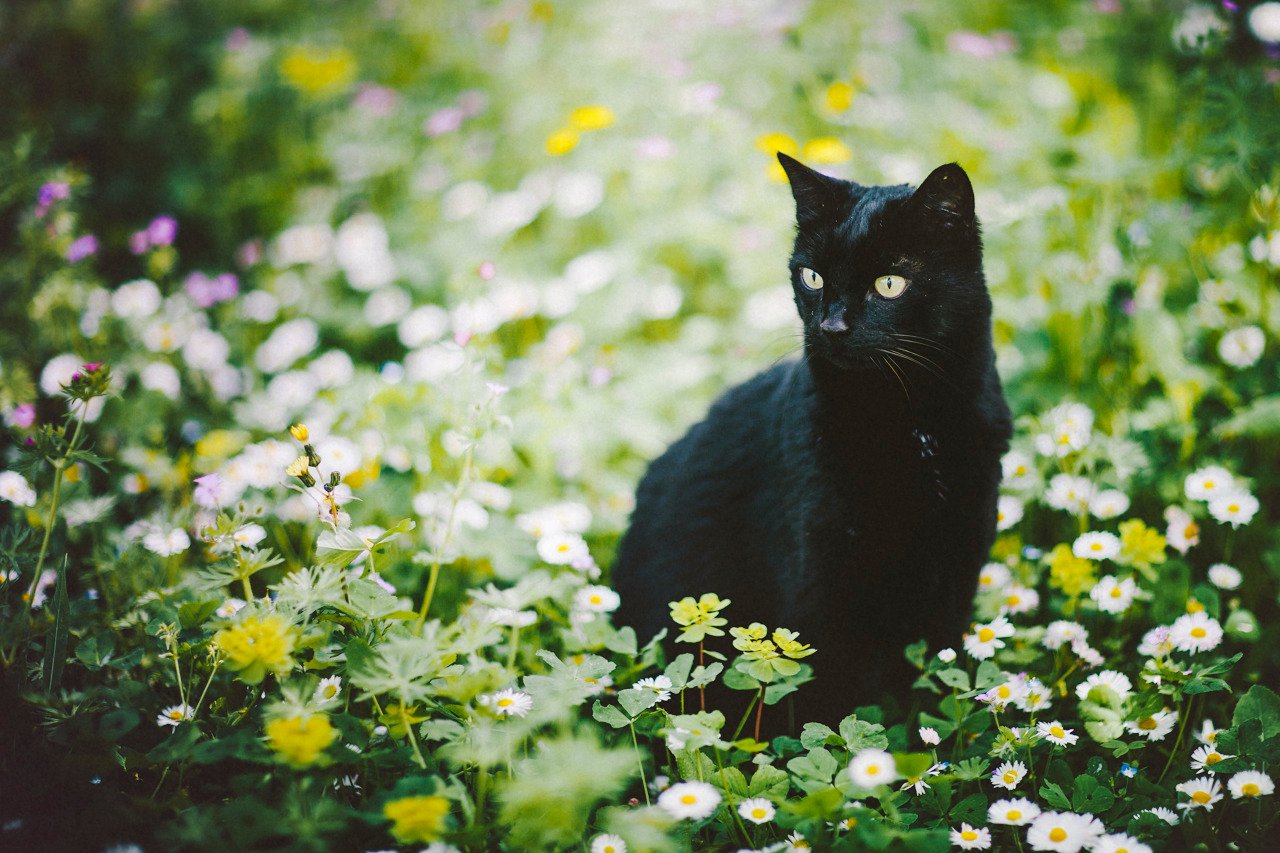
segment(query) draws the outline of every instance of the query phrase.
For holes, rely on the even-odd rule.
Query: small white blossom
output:
[[[859,751],[849,763],[848,774],[856,787],[868,789],[895,781],[899,776],[894,758],[890,753],[875,748],[867,748]]]
[[[1121,545],[1120,540],[1115,535],[1108,532],[1087,532],[1077,537],[1072,546],[1072,552],[1076,557],[1093,560],[1103,560],[1112,559],[1119,554]]]
[[[950,840],[952,844],[964,850],[984,850],[991,848],[991,839],[990,830],[984,827],[976,828],[967,823],[962,823],[959,828],[952,828],[950,832]]]
[[[1177,650],[1193,654],[1203,651],[1210,651],[1219,645],[1223,637],[1223,630],[1219,622],[1201,611],[1179,617],[1170,628],[1170,641]]]
[[[1212,776],[1202,776],[1186,781],[1175,786],[1176,790],[1187,795],[1188,800],[1177,804],[1178,809],[1187,810],[1202,808],[1208,811],[1212,811],[1214,805],[1223,799],[1221,783]]]
[[[1005,646],[1004,639],[1013,636],[1015,629],[1004,616],[999,616],[987,624],[975,624],[970,633],[965,634],[963,639],[965,651],[973,658],[977,660],[986,660],[994,656],[996,650]]]
[[[1259,327],[1251,325],[1231,330],[1223,335],[1218,344],[1218,355],[1224,363],[1236,368],[1244,368],[1254,365],[1261,358],[1265,345],[1265,335]]]
[[[1273,795],[1275,788],[1274,783],[1270,776],[1260,771],[1250,770],[1239,772],[1233,775],[1228,782],[1228,789],[1234,799],[1239,799]]]
[[[1106,489],[1096,493],[1089,499],[1089,512],[1098,519],[1106,520],[1118,517],[1128,510],[1130,503],[1128,496],[1116,489]]]
[[[1165,509],[1164,517],[1167,523],[1166,538],[1168,545],[1176,550],[1181,554],[1186,554],[1189,549],[1199,543],[1200,528],[1189,513],[1180,507],[1171,506]]]
[[[1223,494],[1229,494],[1235,490],[1235,481],[1233,475],[1222,466],[1207,466],[1193,472],[1186,477],[1184,483],[1184,491],[1187,498],[1191,500],[1206,501]]]
[[[1137,592],[1137,584],[1131,576],[1120,580],[1114,576],[1104,576],[1092,589],[1089,594],[1100,611],[1119,615],[1129,608],[1133,601]]]
[[[6,500],[18,506],[34,506],[37,498],[37,494],[28,482],[22,475],[12,471],[2,471],[0,475],[0,499]]]
[[[699,820],[709,817],[716,811],[721,799],[719,792],[711,784],[695,781],[678,782],[663,791],[658,798],[658,806],[673,818]]]
[[[163,727],[177,727],[179,723],[193,718],[194,714],[194,709],[189,705],[184,703],[170,706],[162,710],[156,718],[157,725]]]
[[[1212,497],[1208,503],[1209,514],[1221,523],[1230,523],[1234,529],[1250,522],[1260,507],[1259,501],[1250,493],[1242,491]]]
[[[341,678],[337,675],[333,675],[325,678],[318,684],[312,698],[318,705],[323,707],[336,701],[341,693]]]
[[[1027,773],[1026,765],[1020,761],[1002,763],[991,775],[990,780],[993,785],[1010,790],[1015,789]]]
[[[1151,741],[1161,741],[1172,731],[1178,715],[1164,709],[1149,716],[1136,720],[1125,721],[1125,729],[1133,734],[1141,735]]]
[[[1213,585],[1224,590],[1235,590],[1243,582],[1243,576],[1240,570],[1230,565],[1223,563],[1211,565],[1208,571],[1208,578]]]
[[[738,813],[745,819],[757,825],[769,822],[775,817],[776,811],[774,804],[768,799],[760,797],[743,799],[738,806]]]
[[[1023,516],[1024,512],[1023,500],[1012,496],[1002,495],[998,497],[997,510],[997,531],[1003,531],[1008,530],[1016,526]]]

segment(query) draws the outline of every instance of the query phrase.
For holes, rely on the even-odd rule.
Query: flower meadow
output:
[[[14,103],[0,129],[0,665],[3,669],[1,848],[37,850],[949,850],[1271,850],[1280,832],[1280,606],[1280,466],[1280,167],[1280,3],[1113,2],[1031,3],[637,2],[88,4],[55,1],[2,12],[10,34],[0,72]],[[967,634],[952,648],[907,647],[915,688],[822,724],[803,719],[813,666],[859,667],[861,650],[808,645],[804,625],[744,624],[716,589],[673,602],[664,644],[613,624],[609,568],[644,465],[700,416],[719,391],[799,349],[799,328],[785,274],[794,211],[775,150],[861,183],[917,182],[940,162],[960,161],[978,188],[999,366],[1019,428],[1005,461],[997,541],[980,579]],[[712,684],[741,691],[745,713],[714,707]]]

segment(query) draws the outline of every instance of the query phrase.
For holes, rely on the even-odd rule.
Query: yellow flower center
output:
[[[1012,784],[1016,782],[1018,777],[1016,771],[1010,770],[1004,773],[1002,778],[1005,783]]]
[[[1207,755],[1204,761],[1205,765],[1214,765],[1222,760],[1222,756],[1215,752],[1214,752]]]
[[[1052,842],[1059,843],[1063,841],[1067,838],[1068,833],[1062,827],[1055,827],[1049,832],[1048,837]]]
[[[997,689],[997,693],[1000,698],[1006,699],[1010,697],[1012,692],[1010,688],[1006,685],[1002,685]]]
[[[1202,627],[1196,626],[1198,627],[1193,627],[1190,631],[1190,636],[1197,638],[1204,638],[1207,634],[1206,630]]]
[[[1210,794],[1205,791],[1196,791],[1191,794],[1191,799],[1197,803],[1203,805],[1209,802],[1211,798]]]
[[[1257,797],[1260,793],[1260,787],[1255,783],[1249,782],[1251,783],[1245,783],[1241,788],[1241,793],[1246,796],[1251,797]]]
[[[1192,539],[1198,536],[1199,529],[1197,524],[1193,523],[1189,523],[1185,528],[1183,534],[1186,539]]]
[[[1118,586],[1111,588],[1110,597],[1114,598],[1118,598],[1122,597],[1123,593],[1122,589]]]
[[[511,706],[514,702],[514,700],[510,698],[505,697],[500,699],[496,703],[498,707],[505,708]]]
[[[1012,594],[1006,598],[1006,604],[1011,607],[1017,606],[1021,600],[1020,596],[1016,594]]]
[[[598,595],[591,595],[588,600],[592,604],[598,605],[602,603],[602,597]]]
[[[989,575],[984,574],[980,578],[980,584],[984,586],[990,586],[993,582],[993,578]]]
[[[1103,550],[1103,544],[1100,542],[1094,542],[1089,545],[1091,551],[1097,552]]]
[[[569,545],[566,543],[560,543],[557,547],[557,551],[561,553],[566,553],[569,549]]]
[[[680,797],[680,802],[685,805],[692,805],[697,803],[698,799],[694,794],[685,794]]]
[[[1011,821],[1015,821],[1020,819],[1022,815],[1021,810],[1014,809],[1007,812],[1006,819]]]
[[[961,833],[961,838],[966,841],[973,841],[977,839],[978,835],[975,831],[971,830],[966,830]]]
[[[1186,609],[1189,614],[1194,614],[1199,612],[1203,612],[1205,608],[1203,604],[1194,599],[1190,599],[1187,604]]]
[[[762,820],[765,818],[767,813],[765,809],[757,807],[751,810],[751,815],[754,819],[758,819]]]
[[[978,637],[979,641],[984,643],[989,642],[994,639],[995,635],[994,631],[989,628],[981,628],[978,633]]]
[[[1217,731],[1214,731],[1204,735],[1204,740],[1211,744],[1216,742]]]
[[[603,853],[616,853],[616,848],[610,844],[603,847]]]
[[[338,692],[338,688],[334,685],[330,684],[331,685],[326,685],[323,691],[324,698],[333,698],[336,694]]]
[[[182,712],[178,710],[173,710],[168,712],[167,716],[173,720],[182,720]]]
[[[865,772],[870,776],[874,776],[879,774],[879,768],[877,764],[872,764],[865,767]]]
[[[1113,853],[1128,853],[1128,848],[1124,847],[1114,849]]]
[[[1203,489],[1207,491],[1212,491],[1215,487],[1215,481],[1211,480],[1206,480],[1203,484]]]
[[[1232,513],[1236,513],[1240,511],[1239,504],[1235,503],[1230,503],[1227,508],[1228,512]]]
[[[1025,465],[1018,465],[1014,472],[1014,477],[1021,477],[1026,475],[1027,469]]]
[[[1060,739],[1066,736],[1065,730],[1059,725],[1050,726],[1050,735]]]
[[[1153,717],[1150,716],[1139,721],[1137,725],[1139,729],[1147,731],[1153,730],[1157,728],[1158,724],[1157,720]]]

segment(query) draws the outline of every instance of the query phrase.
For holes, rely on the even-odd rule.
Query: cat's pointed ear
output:
[[[945,225],[970,226],[975,223],[975,212],[974,195],[971,183],[965,171],[957,163],[949,163],[936,168],[920,185],[911,198],[911,203],[921,211]]]
[[[796,205],[798,224],[805,225],[823,219],[833,219],[848,204],[850,185],[844,181],[830,177],[808,167],[791,157],[779,151],[777,158],[788,178]]]

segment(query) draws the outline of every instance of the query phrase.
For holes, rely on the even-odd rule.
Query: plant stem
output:
[[[733,739],[737,741],[751,713],[760,697],[759,694],[754,694],[734,732]]]
[[[753,739],[759,742],[760,732],[764,702],[765,685],[761,683],[759,693],[759,700],[756,706],[756,715]]]
[[[215,674],[222,661],[221,657],[216,657],[201,694],[191,714],[191,719],[194,721],[203,703],[210,685]]]
[[[647,779],[644,768],[643,759],[638,746],[638,742],[634,726],[634,721],[630,721],[629,726],[639,769],[639,774],[646,803],[646,805],[652,806],[647,785]]]
[[[514,672],[519,648],[520,630],[519,625],[512,625],[512,632],[511,645],[507,668]]]
[[[745,842],[749,846],[753,843],[737,811],[732,793],[724,776],[724,770],[720,751],[713,745],[712,749],[715,755],[721,786],[725,793],[729,811]]]
[[[436,583],[444,555],[452,540],[456,511],[464,490],[471,478],[473,458],[473,446],[469,445],[464,455],[463,468],[452,494],[451,503],[444,530],[438,544],[432,550],[432,561],[428,583],[414,628],[414,635],[420,634],[435,590]]]
[[[705,686],[701,686],[699,689],[699,695],[700,711],[705,712],[706,708],[705,697]],[[700,640],[699,645],[699,657],[698,662],[700,667],[703,666],[704,658],[704,640]]]
[[[1176,738],[1165,765],[1156,783],[1160,784],[1172,765],[1174,758],[1178,755],[1182,739],[1185,733],[1186,725],[1190,718],[1192,706],[1196,703],[1194,696],[1183,706]]]

